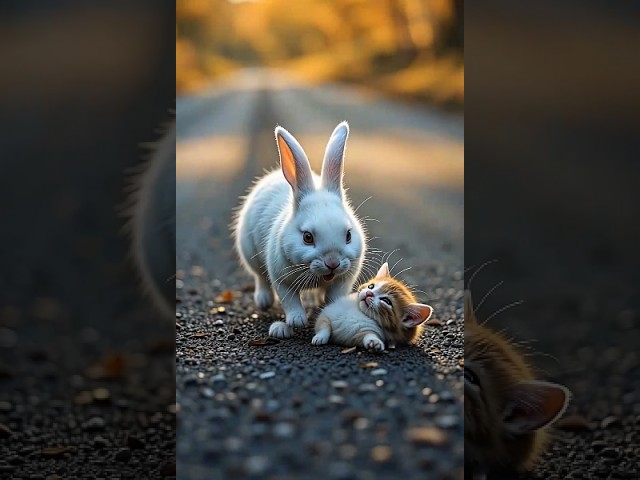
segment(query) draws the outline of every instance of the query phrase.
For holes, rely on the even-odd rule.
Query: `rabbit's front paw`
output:
[[[330,332],[325,329],[323,329],[318,332],[312,339],[312,344],[315,345],[324,345],[328,343],[330,336]]]
[[[290,327],[295,328],[306,327],[308,323],[307,324],[307,319],[306,314],[302,311],[294,311],[286,314],[286,324]]]
[[[293,336],[293,332],[291,328],[284,322],[280,321],[276,321],[270,325],[269,332],[269,336],[276,338],[282,339],[289,338]]]
[[[369,351],[375,353],[379,353],[384,351],[384,342],[374,335],[369,334],[364,337],[363,342],[365,348]]]
[[[272,290],[269,288],[265,288],[263,289],[259,289],[254,292],[254,300],[257,307],[262,310],[266,310],[272,306],[274,302],[274,298]]]

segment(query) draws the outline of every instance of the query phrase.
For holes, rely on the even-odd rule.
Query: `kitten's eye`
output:
[[[306,231],[304,232],[303,233],[303,239],[304,243],[308,245],[312,245],[314,242],[314,238],[311,232]]]
[[[478,386],[480,385],[479,380],[477,376],[473,371],[466,367],[464,367],[464,379]]]
[[[373,289],[375,285],[374,284],[370,284],[369,286],[368,284],[368,289]]]
[[[381,297],[380,300],[390,306],[392,306],[392,303],[390,299],[386,297]]]
[[[351,241],[351,232],[352,231],[348,230],[346,236],[346,243],[350,243]]]

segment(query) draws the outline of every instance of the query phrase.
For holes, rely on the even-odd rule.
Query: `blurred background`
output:
[[[463,0],[314,0],[293,3],[282,0],[177,0],[176,5],[176,84],[178,93],[193,92],[203,88],[214,79],[245,67],[260,66],[285,69],[289,75],[315,82],[346,82],[373,88],[391,95],[456,108],[462,107],[464,100]]]
[[[178,408],[177,460],[181,478],[365,478],[462,478],[463,436],[460,372],[463,353],[462,299],[464,186],[464,64],[462,2],[442,0],[230,1],[179,0],[176,5],[177,264],[176,397]],[[394,272],[420,290],[419,298],[433,306],[441,328],[430,327],[418,345],[381,358],[361,353],[340,354],[340,348],[310,349],[311,328],[301,329],[287,342],[251,342],[267,336],[269,324],[283,313],[279,307],[263,312],[254,309],[249,276],[240,268],[231,238],[232,213],[256,177],[280,164],[273,131],[280,124],[300,141],[315,172],[320,171],[325,146],[335,126],[346,119],[350,126],[345,163],[345,181],[352,204],[369,230],[369,259],[377,268],[382,254],[393,251]],[[369,360],[390,376],[376,382],[358,359]]]
[[[170,120],[175,103],[175,2],[135,0],[127,3],[29,0],[22,2],[4,2],[0,8],[0,57],[5,67],[0,79],[0,196],[2,227],[0,242],[0,478],[88,478],[119,474],[140,479],[174,475],[175,416],[174,333],[173,323],[162,319],[141,292],[139,274],[130,260],[124,213],[133,171],[143,165],[149,150],[141,145],[158,141],[162,124]]]

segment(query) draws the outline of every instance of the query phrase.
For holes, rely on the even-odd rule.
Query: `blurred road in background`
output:
[[[389,478],[463,478],[463,436],[461,362],[463,355],[462,281],[463,271],[463,117],[393,102],[367,91],[339,85],[312,86],[291,81],[275,70],[245,70],[199,95],[177,98],[177,238],[176,381],[178,409],[177,460],[180,478]],[[264,346],[249,346],[251,339],[266,338],[270,322],[283,313],[279,307],[263,313],[254,309],[249,276],[240,269],[232,248],[229,226],[233,209],[256,176],[279,165],[273,130],[278,123],[298,137],[315,171],[319,171],[325,145],[336,123],[347,119],[351,128],[345,163],[345,182],[354,207],[369,198],[358,211],[367,220],[371,246],[392,254],[390,265],[401,259],[393,272],[412,267],[399,276],[424,292],[419,299],[430,303],[443,326],[430,326],[416,347],[399,349],[383,356],[360,352],[343,353],[338,346],[312,347],[312,328],[297,330],[293,339]]]

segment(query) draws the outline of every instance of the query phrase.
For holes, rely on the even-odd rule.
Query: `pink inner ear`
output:
[[[296,174],[295,161],[291,150],[286,142],[282,136],[278,134],[276,138],[278,144],[281,161],[282,170],[285,177],[289,184],[295,189],[296,187]]]
[[[417,326],[429,319],[432,313],[432,307],[428,305],[416,303],[414,304],[410,304],[407,308],[405,317],[403,321],[404,326],[408,328],[412,328]]]
[[[512,433],[518,435],[530,433],[555,422],[565,410],[570,398],[570,391],[561,385],[539,381],[524,381],[515,386],[510,393],[504,415],[504,423],[507,430]]]

